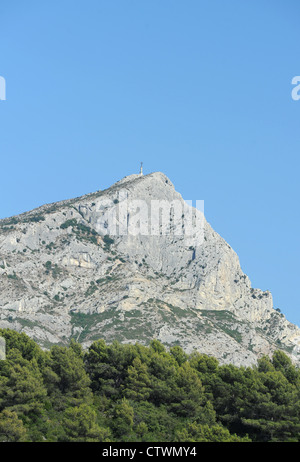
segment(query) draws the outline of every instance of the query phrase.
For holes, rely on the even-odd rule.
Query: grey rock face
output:
[[[179,344],[189,353],[194,349],[217,357],[221,362],[247,366],[256,362],[258,357],[265,354],[270,355],[276,349],[282,349],[292,357],[295,362],[299,362],[300,330],[274,309],[271,294],[251,287],[249,279],[241,270],[238,257],[233,250],[207,223],[202,212],[186,204],[167,177],[159,172],[144,176],[136,175],[126,177],[108,189],[78,198],[44,206],[21,215],[0,221],[0,327],[6,327],[25,332],[46,348],[53,344],[66,344],[73,337],[87,347],[94,339],[103,338],[109,342],[113,340],[147,343],[154,337],[169,346]]]

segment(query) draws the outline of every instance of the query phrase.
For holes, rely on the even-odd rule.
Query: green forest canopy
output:
[[[44,351],[27,335],[7,329],[0,329],[0,335],[6,339],[6,360],[0,360],[0,441],[44,441],[155,442],[200,442],[299,441],[300,372],[283,352],[277,350],[272,358],[262,357],[254,367],[238,367],[231,365],[220,365],[216,359],[196,351],[188,355],[177,345],[168,351],[158,340],[153,340],[149,346],[114,343],[107,345],[104,340],[95,341],[86,352],[73,339],[68,347],[53,346],[50,351]]]

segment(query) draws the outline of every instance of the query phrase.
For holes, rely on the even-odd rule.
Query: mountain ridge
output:
[[[213,230],[201,212],[186,204],[168,177],[160,171],[143,176],[136,174],[125,177],[108,188],[75,198],[43,205],[22,214],[0,220],[0,327],[9,327],[26,333],[46,348],[55,343],[65,344],[73,337],[87,347],[96,338],[113,341],[149,343],[152,338],[157,338],[167,345],[179,344],[188,351],[195,349],[214,356],[224,363],[231,362],[237,365],[251,365],[263,354],[271,355],[275,349],[284,349],[298,364],[299,356],[300,330],[274,309],[271,292],[253,288],[248,277],[241,269],[238,256],[227,242]],[[147,222],[152,212],[151,205],[157,203],[181,205],[183,212],[181,216],[170,209],[165,229],[161,223]],[[189,243],[185,235],[174,233],[185,226],[183,217],[189,213],[203,224],[203,229],[197,229]],[[138,222],[146,234],[109,233],[110,228],[119,230]],[[137,218],[136,201],[141,201],[147,213]],[[127,213],[122,222],[122,204],[127,206]]]

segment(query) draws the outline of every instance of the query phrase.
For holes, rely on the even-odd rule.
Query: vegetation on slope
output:
[[[160,342],[153,340],[149,346],[121,344],[117,342],[109,345],[102,340],[96,340],[86,352],[73,340],[68,347],[54,346],[48,351],[43,351],[30,337],[8,329],[0,329],[0,336],[5,337],[7,349],[6,360],[0,360],[0,441],[102,441],[106,442],[143,441],[161,442],[268,441],[299,441],[300,373],[282,351],[275,352],[272,359],[263,356],[253,368],[236,367],[231,365],[219,365],[216,359],[197,352],[187,355],[178,345],[167,351]]]

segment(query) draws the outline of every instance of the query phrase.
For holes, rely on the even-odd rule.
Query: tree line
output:
[[[232,365],[222,365],[213,357],[197,352],[186,354],[181,347],[175,346],[167,350],[161,342],[154,340],[147,346],[139,344],[121,344],[116,341],[109,345],[103,340],[96,340],[86,351],[74,340],[67,346],[54,346],[46,351],[25,334],[8,329],[0,329],[0,334],[6,341],[6,359],[0,361],[0,441],[21,442],[177,442],[298,442],[300,438],[300,371],[282,351],[276,351],[271,358],[264,356],[253,367],[239,367]]]

